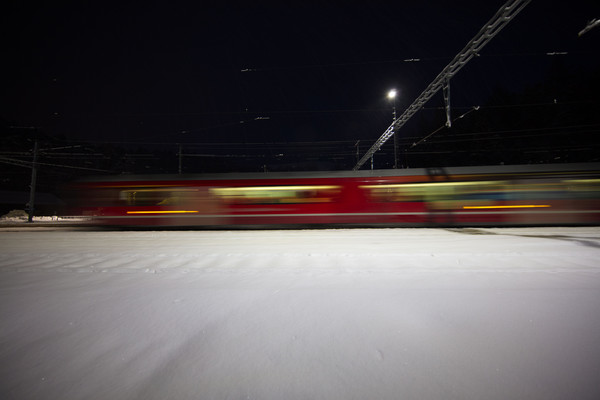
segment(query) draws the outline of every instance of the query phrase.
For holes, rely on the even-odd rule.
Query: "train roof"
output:
[[[451,167],[412,168],[404,169],[386,169],[347,171],[264,172],[234,173],[184,174],[111,175],[93,176],[82,179],[82,181],[91,182],[145,181],[170,180],[184,181],[189,180],[251,180],[319,178],[365,178],[415,176],[441,176],[487,174],[519,174],[552,173],[600,172],[600,163],[564,163],[562,164],[539,164]]]

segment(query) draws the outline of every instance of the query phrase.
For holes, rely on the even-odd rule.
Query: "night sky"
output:
[[[432,1],[349,2],[350,6],[323,2],[68,2],[11,2],[2,10],[2,36],[3,60],[1,121],[6,128],[34,127],[53,137],[92,144],[113,143],[167,147],[180,143],[207,148],[209,142],[233,149],[240,144],[339,141],[349,146],[360,139],[365,151],[391,123],[391,105],[385,94],[393,87],[401,93],[396,103],[399,114],[407,107],[506,1]],[[578,38],[578,34],[592,18],[600,18],[598,1],[556,1],[534,0],[451,81],[453,114],[458,115],[471,106],[489,104],[490,96],[499,90],[518,92],[544,81],[557,62],[573,76],[599,71],[600,28],[593,29]],[[443,121],[434,111],[444,103],[439,93],[401,134],[422,137]]]

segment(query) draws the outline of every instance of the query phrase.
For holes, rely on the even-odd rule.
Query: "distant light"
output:
[[[388,92],[387,96],[389,99],[393,99],[395,98],[397,94],[397,90],[395,89],[393,89]]]

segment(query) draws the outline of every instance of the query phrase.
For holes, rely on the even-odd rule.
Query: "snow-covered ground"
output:
[[[580,228],[444,229],[368,229],[253,231],[96,232],[19,228],[0,230],[0,399],[513,399],[600,399],[600,227]]]

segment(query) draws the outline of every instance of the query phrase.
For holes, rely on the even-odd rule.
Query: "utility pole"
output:
[[[393,168],[396,169],[398,168],[398,140],[395,127],[396,121],[396,102],[397,90],[393,89],[388,92],[388,98],[392,103],[392,108],[393,112],[392,114],[393,118],[392,125],[392,133],[394,140],[394,161]]]
[[[32,223],[34,214],[35,204],[35,196],[36,188],[37,172],[38,150],[38,143],[37,139],[34,143],[33,155],[32,170],[30,188],[30,194],[28,206],[28,223]]]

